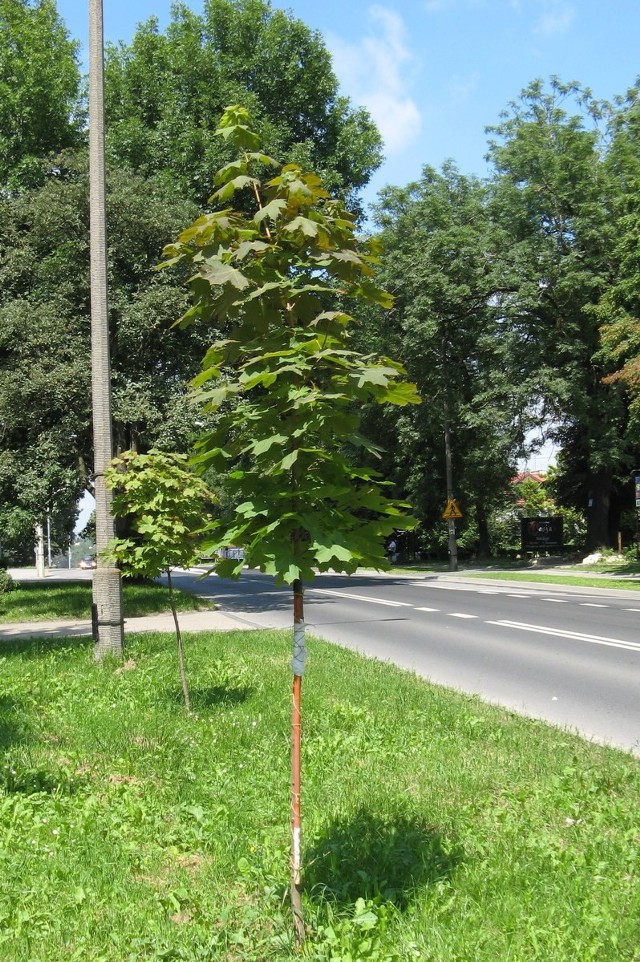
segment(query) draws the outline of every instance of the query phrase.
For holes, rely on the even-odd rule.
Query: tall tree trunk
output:
[[[107,282],[106,207],[105,198],[103,36],[102,0],[89,0],[90,37],[89,112],[90,184],[91,315],[92,393],[93,417],[97,568],[93,580],[93,615],[95,656],[98,660],[108,654],[121,655],[123,650],[123,625],[122,596],[120,572],[116,566],[104,564],[101,554],[114,535],[111,491],[105,485],[104,471],[112,457],[111,399]]]
[[[591,476],[588,488],[587,519],[586,547],[588,551],[611,546],[610,523],[610,507],[612,484],[612,474],[610,470],[604,469]]]
[[[488,558],[491,552],[491,548],[487,513],[484,504],[476,502],[476,514],[478,529],[478,554],[480,558]]]
[[[185,705],[187,712],[190,712],[190,699],[186,673],[183,644],[173,592],[173,588],[170,569],[167,569],[167,574],[170,604],[173,616],[176,633],[178,659],[179,669]]]
[[[301,878],[302,868],[301,843],[301,686],[306,658],[306,647],[302,580],[296,579],[293,584],[294,633],[292,666],[293,672],[291,751],[291,829],[292,835],[290,865],[290,894],[294,920],[296,942],[299,947],[304,940],[304,922],[301,896],[302,886]]]

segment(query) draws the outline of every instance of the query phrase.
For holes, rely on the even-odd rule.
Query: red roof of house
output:
[[[521,483],[526,480],[532,480],[538,483],[543,483],[545,480],[545,476],[539,472],[531,471],[525,471],[519,473],[512,478],[512,484],[516,484]]]

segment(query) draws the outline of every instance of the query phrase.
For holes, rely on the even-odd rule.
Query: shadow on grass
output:
[[[189,689],[191,707],[193,711],[200,712],[223,706],[242,704],[252,695],[253,691],[252,687],[229,687],[221,685]],[[165,689],[167,696],[174,704],[184,705],[184,699],[181,687]]]
[[[0,628],[0,656],[7,657],[13,655],[19,655],[25,658],[38,658],[50,656],[51,654],[71,650],[93,647],[93,641],[85,630],[78,629],[78,634],[73,629],[66,635],[62,636],[57,632],[38,631],[35,625],[31,634],[22,633],[14,635]]]
[[[5,749],[25,741],[29,733],[25,722],[26,710],[22,704],[12,697],[5,695],[0,695],[0,749]]]
[[[235,582],[230,579],[217,578],[212,582],[204,581],[198,590],[201,596],[208,596],[220,605],[223,612],[238,613],[263,614],[267,612],[292,612],[292,597],[290,588],[275,586],[271,577],[249,573],[244,583],[242,578]],[[320,590],[335,589],[347,590],[362,589],[378,590],[381,582],[379,576],[356,573],[350,576],[325,574],[315,579],[306,586],[307,603],[330,610],[341,602],[339,598],[320,594]],[[390,574],[385,576],[384,585],[389,588],[406,584],[406,578],[397,577]],[[191,584],[193,579],[189,580],[187,575],[187,583]]]
[[[382,816],[361,808],[349,817],[335,819],[328,824],[321,836],[306,852],[305,889],[343,907],[355,902],[360,896],[369,899],[379,898],[405,909],[416,890],[452,875],[462,858],[462,849],[445,838],[420,818],[401,815]]]
[[[0,768],[0,787],[6,794],[17,794],[32,795],[36,794],[59,795],[72,795],[87,784],[86,776],[79,776],[64,769],[55,770],[42,768],[8,758]]]

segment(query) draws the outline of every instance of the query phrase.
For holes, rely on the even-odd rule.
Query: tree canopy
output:
[[[382,192],[376,215],[386,250],[380,273],[381,282],[398,296],[389,318],[373,315],[368,335],[380,342],[391,338],[420,387],[424,402],[419,409],[390,414],[387,430],[396,440],[389,474],[403,480],[428,528],[433,528],[445,497],[443,426],[450,423],[455,477],[465,503],[465,526],[475,523],[474,545],[485,551],[487,530],[483,531],[488,509],[500,500],[535,425],[563,451],[553,486],[562,505],[585,512],[588,547],[611,544],[630,493],[628,473],[637,454],[638,286],[638,109],[635,89],[615,108],[599,103],[578,84],[564,84],[554,77],[548,85],[536,80],[511,104],[490,134],[491,176],[484,183],[462,176],[451,163],[438,172],[426,167],[419,183]],[[634,396],[630,412],[626,390]]]
[[[202,204],[211,193],[213,172],[222,162],[225,149],[212,133],[227,98],[253,104],[266,140],[291,158],[314,158],[335,189],[354,199],[380,161],[380,137],[368,117],[339,96],[330,58],[321,38],[298,20],[260,0],[211,0],[200,17],[178,4],[165,34],[152,21],[140,27],[131,44],[114,45],[108,52],[106,74],[108,165],[109,289],[115,445],[118,450],[186,449],[193,415],[185,400],[187,381],[194,375],[202,346],[199,331],[176,331],[161,340],[154,336],[186,308],[182,278],[154,272],[163,245],[195,214],[194,199]],[[54,0],[0,0],[0,312],[2,332],[0,403],[3,444],[0,501],[14,520],[5,524],[5,537],[20,512],[20,542],[43,501],[22,493],[28,465],[39,463],[41,447],[54,451],[53,473],[71,472],[74,491],[90,482],[92,466],[89,378],[88,218],[85,129],[76,49],[57,14]]]
[[[38,172],[38,159],[79,143],[82,119],[80,92],[81,88],[76,43],[71,40],[57,12],[55,0],[0,0],[0,190],[16,189],[21,185],[30,183]]]
[[[587,512],[587,547],[609,544],[617,525],[619,488],[628,470],[627,406],[621,389],[606,380],[613,367],[601,356],[597,309],[615,273],[615,223],[612,216],[615,192],[604,162],[605,147],[598,130],[604,108],[577,84],[563,84],[554,79],[546,90],[540,83],[531,84],[494,131],[491,153],[495,166],[494,216],[510,231],[513,268],[520,280],[518,289],[506,307],[511,325],[520,333],[522,364],[537,373],[539,397],[548,423],[548,433],[566,453],[564,480],[558,479],[559,498]],[[569,113],[566,106],[574,104],[575,113]]]
[[[199,464],[230,473],[239,501],[231,515],[214,522],[210,551],[237,544],[245,549],[245,561],[289,583],[313,577],[314,569],[353,571],[363,563],[386,567],[384,537],[407,524],[401,505],[388,496],[375,471],[355,464],[344,448],[374,452],[377,447],[359,432],[358,406],[367,400],[404,406],[418,401],[413,385],[402,382],[403,367],[387,357],[358,353],[351,344],[352,316],[331,306],[338,296],[390,306],[390,298],[372,282],[376,245],[356,237],[354,218],[323,187],[319,177],[293,164],[280,165],[264,153],[244,108],[227,109],[218,133],[235,147],[237,158],[217,172],[214,212],[202,215],[165,250],[165,266],[189,265],[194,304],[181,318],[181,327],[204,326],[215,335],[196,381],[196,398],[206,412],[217,412],[216,426],[202,434],[197,444]],[[244,562],[219,560],[215,567],[222,574],[239,573]]]
[[[384,474],[414,500],[425,526],[435,530],[444,496],[443,427],[450,424],[455,475],[473,548],[487,547],[485,515],[500,497],[534,423],[563,451],[554,485],[558,503],[586,512],[588,545],[609,544],[630,501],[629,471],[637,465],[640,440],[640,309],[638,243],[640,232],[640,113],[637,84],[613,104],[602,104],[577,83],[530,83],[490,131],[490,176],[484,181],[462,175],[453,162],[436,171],[426,167],[417,183],[383,191],[374,223],[387,245],[375,277],[397,297],[390,314],[371,307],[359,315],[358,347],[399,355],[421,386],[422,405],[365,415],[363,432],[389,441],[394,453],[381,463]],[[109,46],[106,69],[109,170],[109,266],[115,433],[117,449],[186,448],[194,415],[184,399],[206,339],[196,326],[156,338],[186,307],[182,279],[153,271],[163,245],[209,201],[215,172],[234,157],[230,143],[214,135],[217,119],[229,101],[252,111],[266,152],[319,174],[328,190],[359,215],[358,194],[381,161],[381,138],[367,114],[341,96],[322,36],[288,12],[272,8],[268,0],[206,0],[200,15],[178,2],[164,32],[153,18],[139,27],[131,42]],[[87,191],[82,90],[76,50],[51,0],[0,0],[0,496],[4,541],[23,541],[33,511],[40,512],[59,488],[72,499],[92,475],[88,374]],[[234,200],[249,215],[252,194],[244,190]]]
[[[86,154],[71,152],[42,167],[43,185],[0,200],[0,423],[2,434],[0,501],[14,518],[19,511],[28,527],[48,503],[52,489],[67,487],[74,502],[91,480],[92,460],[90,366],[90,318],[88,256],[88,188]],[[155,270],[163,244],[194,209],[152,178],[115,171],[108,176],[108,206],[110,219],[109,276],[112,292],[110,311],[113,368],[115,437],[118,451],[134,447],[145,450],[158,443],[168,450],[187,446],[191,422],[185,400],[185,382],[196,373],[202,345],[197,332],[172,332],[156,345],[158,329],[167,328],[187,304],[182,290]],[[30,540],[23,524],[13,541]]]
[[[607,383],[622,385],[630,395],[630,434],[636,453],[640,445],[640,98],[637,84],[619,102],[610,124],[611,143],[606,160],[607,170],[612,182],[612,199],[611,212],[615,218],[615,240],[613,254],[615,261],[615,278],[606,288],[595,315],[600,322],[601,349],[600,354],[610,372],[606,377]],[[639,463],[636,457],[634,468]]]
[[[378,341],[389,339],[421,389],[421,407],[390,415],[389,431],[395,436],[390,471],[416,506],[427,529],[437,528],[447,495],[445,464],[445,429],[451,435],[454,489],[462,499],[465,515],[476,519],[483,550],[488,551],[487,516],[495,500],[500,498],[512,474],[514,462],[521,450],[528,420],[526,389],[512,367],[511,337],[505,326],[501,304],[509,280],[504,257],[506,235],[489,217],[487,186],[475,178],[463,176],[451,162],[440,171],[426,167],[420,180],[404,189],[386,189],[375,210],[385,253],[379,272],[380,281],[396,296],[395,305],[387,318],[373,316],[374,328],[379,325]],[[422,546],[434,546],[433,538],[427,537]]]
[[[212,175],[229,155],[214,133],[218,118],[228,103],[239,103],[250,109],[262,134],[266,151],[317,169],[331,190],[355,206],[358,193],[382,161],[380,136],[365,110],[353,108],[347,98],[340,96],[330,56],[321,35],[288,12],[272,8],[268,0],[206,0],[200,16],[181,3],[173,6],[171,20],[165,32],[160,31],[155,17],[140,26],[132,41],[108,47],[105,73],[108,138],[112,157],[143,172],[164,172],[184,193],[203,205],[212,190]]]

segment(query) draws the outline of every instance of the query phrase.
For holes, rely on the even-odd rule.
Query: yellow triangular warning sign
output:
[[[450,520],[459,519],[463,517],[462,513],[455,499],[449,499],[445,508],[442,514],[442,518],[445,520]]]

